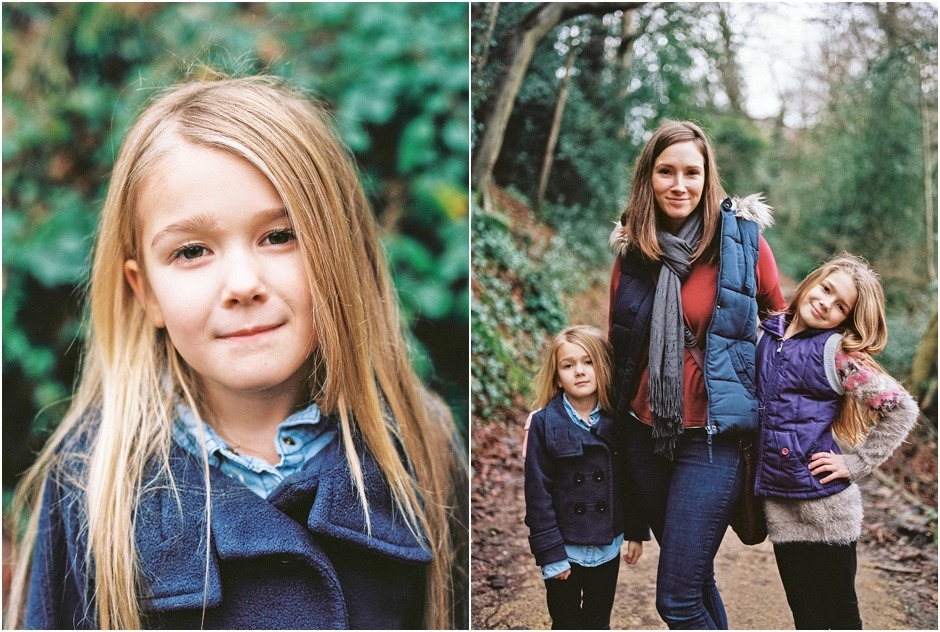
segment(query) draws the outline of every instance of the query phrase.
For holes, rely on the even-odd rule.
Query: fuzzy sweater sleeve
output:
[[[855,447],[854,452],[843,455],[850,474],[851,481],[856,481],[865,476],[888,459],[906,437],[916,422],[919,414],[919,408],[913,397],[894,379],[864,361],[864,356],[860,354],[848,354],[839,349],[835,356],[836,369],[846,395],[866,406],[877,415],[877,422],[860,445]]]

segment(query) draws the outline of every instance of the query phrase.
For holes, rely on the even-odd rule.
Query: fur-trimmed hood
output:
[[[761,230],[773,225],[772,208],[764,200],[762,193],[755,193],[742,198],[736,197],[731,197],[731,208],[736,217],[755,222]],[[630,245],[626,234],[625,227],[616,222],[609,241],[612,250],[621,257],[626,253]]]

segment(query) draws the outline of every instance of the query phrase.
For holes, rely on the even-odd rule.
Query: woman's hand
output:
[[[623,557],[624,562],[630,565],[636,564],[642,554],[643,543],[639,541],[627,541],[627,550]]]
[[[812,455],[809,464],[810,473],[815,476],[829,471],[829,475],[824,478],[820,479],[820,483],[825,484],[835,480],[843,478],[847,479],[851,476],[843,456],[831,452],[820,452]]]
[[[569,577],[571,572],[570,568],[566,570],[551,578],[551,579],[558,580],[565,580]]]

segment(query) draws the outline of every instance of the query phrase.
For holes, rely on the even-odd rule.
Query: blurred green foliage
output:
[[[55,425],[71,388],[80,354],[81,292],[99,207],[104,199],[113,160],[124,134],[147,99],[163,87],[193,76],[264,74],[280,75],[328,103],[343,137],[354,152],[392,264],[404,314],[416,342],[415,364],[426,381],[449,401],[464,437],[467,425],[468,251],[468,128],[467,5],[455,3],[398,4],[352,3],[29,4],[3,3],[3,119],[3,388],[4,488],[29,464],[44,428]]]

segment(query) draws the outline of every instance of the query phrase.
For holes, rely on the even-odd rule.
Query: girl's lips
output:
[[[811,304],[810,307],[813,314],[817,319],[823,319],[823,317],[821,313],[816,307]]]
[[[222,339],[245,339],[269,332],[281,326],[279,323],[274,325],[265,325],[250,327],[224,334],[219,337]]]

